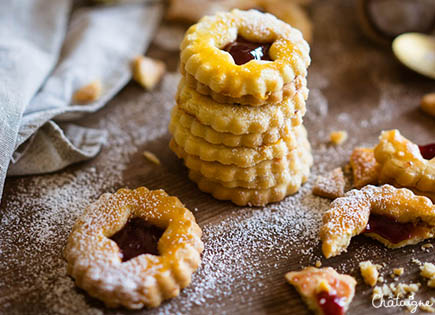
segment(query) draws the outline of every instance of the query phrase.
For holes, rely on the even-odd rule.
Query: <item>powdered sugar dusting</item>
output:
[[[76,288],[72,279],[67,274],[62,252],[73,223],[87,205],[105,192],[112,192],[123,186],[142,184],[158,188],[164,184],[162,178],[184,188],[178,190],[181,199],[190,205],[204,233],[203,239],[205,248],[200,269],[194,274],[191,285],[182,291],[180,295],[152,311],[143,310],[146,314],[201,313],[245,313],[250,310],[266,312],[272,302],[303,309],[295,292],[288,288],[283,277],[285,273],[322,260],[323,265],[332,265],[340,272],[348,273],[357,270],[358,261],[370,259],[377,263],[406,262],[413,256],[423,260],[433,259],[433,253],[420,253],[418,247],[409,247],[392,251],[363,237],[357,237],[352,240],[348,252],[328,260],[322,259],[319,241],[317,235],[322,214],[328,207],[330,201],[311,195],[312,181],[318,176],[347,163],[354,146],[373,146],[381,130],[393,127],[405,128],[423,143],[433,141],[432,122],[413,110],[417,106],[419,93],[428,92],[434,87],[432,82],[400,78],[400,69],[386,52],[364,41],[356,26],[353,6],[340,0],[315,2],[312,9],[316,30],[311,54],[313,61],[309,71],[311,92],[305,122],[313,148],[314,163],[310,180],[297,194],[264,208],[235,208],[200,193],[187,179],[169,151],[156,151],[155,143],[168,141],[167,127],[179,74],[168,73],[158,90],[146,94],[134,84],[119,94],[110,105],[92,118],[79,122],[97,128],[106,128],[109,133],[108,144],[95,161],[74,166],[65,171],[47,175],[8,179],[0,214],[0,312],[11,314],[33,313],[38,314],[99,314],[109,312],[102,304]],[[127,170],[139,170],[145,165],[142,153],[147,148],[161,158],[162,166],[154,166],[151,174],[124,175]],[[369,290],[359,286],[354,304],[363,313],[384,312],[370,306]],[[335,147],[326,144],[329,131],[343,128],[349,132],[349,140],[341,146]],[[209,205],[222,209],[222,213],[213,213],[217,220],[210,220]],[[325,107],[329,110],[317,110],[314,106]],[[165,48],[175,47],[175,43],[171,42]]]

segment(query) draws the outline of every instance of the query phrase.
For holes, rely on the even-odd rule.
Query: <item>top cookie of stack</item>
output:
[[[269,14],[265,14],[255,10],[243,11],[237,10],[205,17],[189,28],[181,45],[181,72],[183,76],[180,82],[169,128],[173,136],[170,147],[185,163],[190,170],[189,177],[198,184],[201,190],[212,193],[216,198],[230,200],[239,205],[260,205],[279,200],[290,194],[295,193],[308,177],[312,159],[305,129],[302,125],[302,118],[305,113],[305,101],[309,94],[306,85],[307,68],[310,62],[308,45],[299,31]]]
[[[186,77],[186,82],[200,94],[209,95],[219,103],[234,103],[253,106],[257,106],[280,102],[283,98],[291,96],[296,90],[306,86],[307,68],[310,64],[309,47],[299,31],[269,14],[264,14],[255,10],[244,11],[234,10],[229,13],[218,14],[214,16],[204,18],[198,23],[189,28],[181,45],[181,73]],[[254,47],[256,43],[261,43],[247,55],[243,54],[250,46]],[[247,62],[253,59],[259,60],[256,62]]]

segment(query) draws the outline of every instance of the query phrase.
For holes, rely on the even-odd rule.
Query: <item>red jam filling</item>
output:
[[[234,60],[237,65],[242,65],[252,60],[266,60],[271,61],[269,54],[270,43],[254,43],[247,40],[239,36],[235,42],[229,43],[222,49],[230,53]]]
[[[318,305],[322,310],[324,315],[343,315],[344,313],[344,303],[343,298],[338,297],[336,294],[325,291],[320,291],[316,296]]]
[[[123,262],[127,261],[142,254],[148,254],[159,255],[157,244],[164,231],[164,230],[152,225],[140,218],[131,218],[122,229],[109,238],[116,242],[120,249],[120,255]]]
[[[435,143],[431,143],[426,145],[418,146],[421,154],[424,159],[430,160],[435,157]]]
[[[415,225],[412,223],[402,223],[398,222],[394,219],[387,216],[382,215],[378,215],[370,214],[369,221],[363,233],[375,233],[390,241],[391,243],[396,244],[408,239],[412,238],[413,234],[415,231]]]

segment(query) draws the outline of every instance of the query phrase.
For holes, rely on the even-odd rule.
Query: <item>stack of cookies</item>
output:
[[[286,196],[297,192],[302,183],[308,179],[312,158],[305,128],[302,123],[308,91],[306,84],[307,68],[310,62],[308,45],[299,31],[271,15],[254,10],[244,11],[235,10],[203,18],[188,30],[181,46],[181,72],[183,76],[179,84],[169,128],[172,135],[170,147],[189,169],[189,176],[202,191],[210,193],[217,199],[230,200],[238,205],[263,205],[281,200]]]

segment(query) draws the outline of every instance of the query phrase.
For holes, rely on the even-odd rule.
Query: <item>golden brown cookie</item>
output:
[[[343,314],[347,311],[355,293],[356,280],[351,276],[337,273],[333,268],[327,267],[319,269],[314,267],[308,267],[300,271],[289,272],[284,276],[288,282],[295,287],[309,308],[316,314],[322,315],[329,314]]]
[[[326,258],[338,255],[347,248],[353,236],[363,233],[381,242],[387,247],[396,248],[418,243],[435,235],[435,206],[427,197],[415,195],[412,191],[404,188],[398,189],[390,185],[384,185],[379,187],[368,185],[359,190],[355,189],[346,193],[344,197],[335,199],[323,216],[323,224],[320,231],[320,237],[322,241],[322,251]]]
[[[192,273],[198,268],[203,245],[201,238],[202,233],[192,213],[175,197],[168,196],[163,190],[150,191],[143,186],[134,190],[122,189],[112,194],[104,194],[87,208],[85,212],[76,222],[69,237],[64,254],[67,261],[68,272],[75,280],[77,285],[93,296],[101,300],[109,307],[124,306],[131,309],[157,306],[164,300],[178,295],[180,290],[190,284]]]
[[[248,95],[257,99],[261,105],[267,103],[270,94],[283,93],[284,85],[293,82],[297,76],[305,77],[310,60],[309,53],[309,47],[300,32],[270,14],[265,14],[256,10],[242,11],[235,9],[230,12],[222,13],[202,18],[198,23],[190,27],[181,45],[181,63],[182,71],[193,76],[195,80],[211,89],[214,93],[236,98],[241,98]],[[252,53],[246,54],[241,54],[238,46],[252,47]]]

